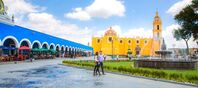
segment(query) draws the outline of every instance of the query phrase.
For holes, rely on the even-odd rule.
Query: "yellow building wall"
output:
[[[112,36],[113,40],[113,43],[112,42],[108,42],[110,41],[108,40],[110,36],[106,36],[102,37],[93,37],[92,40],[92,46],[94,49],[94,53],[101,51],[104,53],[102,54],[108,55],[112,55],[112,52],[114,56],[115,55],[127,55],[128,49],[131,49],[132,53],[133,56],[137,55],[135,53],[135,49],[137,45],[141,48],[141,50],[140,55],[143,56],[151,56],[152,52],[153,52],[152,49],[153,39],[149,38],[119,38],[116,36]],[[98,44],[98,39],[100,39],[100,41]],[[154,47],[158,46],[158,44],[154,46]],[[112,49],[112,44],[113,44],[113,48]],[[122,42],[119,41],[123,40],[122,41]],[[131,41],[131,43],[128,42]],[[139,41],[139,43],[136,42]],[[156,49],[159,47],[155,48]],[[113,49],[113,52],[112,51]]]

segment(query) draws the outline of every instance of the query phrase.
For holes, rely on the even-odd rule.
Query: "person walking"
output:
[[[100,63],[98,57],[98,53],[97,51],[94,57],[95,62],[94,60],[95,64],[94,71],[94,76],[98,74],[99,75],[100,75],[99,66],[100,68]]]
[[[104,72],[103,67],[104,55],[103,56],[102,52],[101,50],[98,56],[100,64],[101,70],[102,70],[102,74],[105,75]]]
[[[15,62],[14,62],[16,65],[18,60],[19,62],[18,54],[17,52],[15,55]]]

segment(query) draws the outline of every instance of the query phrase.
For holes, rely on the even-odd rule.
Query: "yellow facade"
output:
[[[103,37],[92,37],[92,46],[94,50],[94,53],[101,51],[106,55],[119,55],[123,56],[127,55],[129,49],[131,50],[133,55],[135,56],[136,54],[136,47],[139,46],[141,50],[140,51],[140,55],[143,56],[155,56],[155,51],[160,50],[160,42],[162,39],[162,23],[160,17],[158,16],[158,12],[156,12],[156,16],[154,17],[153,26],[153,38],[142,38],[138,37],[134,38],[122,38],[118,37],[117,33],[110,27],[105,33]]]

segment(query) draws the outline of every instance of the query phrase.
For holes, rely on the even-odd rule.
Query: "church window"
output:
[[[147,40],[145,40],[145,44],[147,44]]]
[[[122,40],[120,40],[120,43],[122,43]]]
[[[159,30],[159,25],[157,25],[157,30]]]
[[[97,42],[100,43],[100,39],[98,39]]]
[[[139,40],[135,41],[138,43],[139,43]]]
[[[109,37],[109,42],[112,42],[112,37]]]
[[[131,42],[129,39],[128,43],[130,44]]]

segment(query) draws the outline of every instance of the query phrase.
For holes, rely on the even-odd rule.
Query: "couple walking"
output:
[[[95,63],[94,71],[94,75],[101,75],[100,72],[99,68],[101,67],[102,73],[104,76],[103,64],[104,58],[104,54],[103,56],[102,51],[101,52],[100,50],[99,55],[97,51],[94,57]]]

